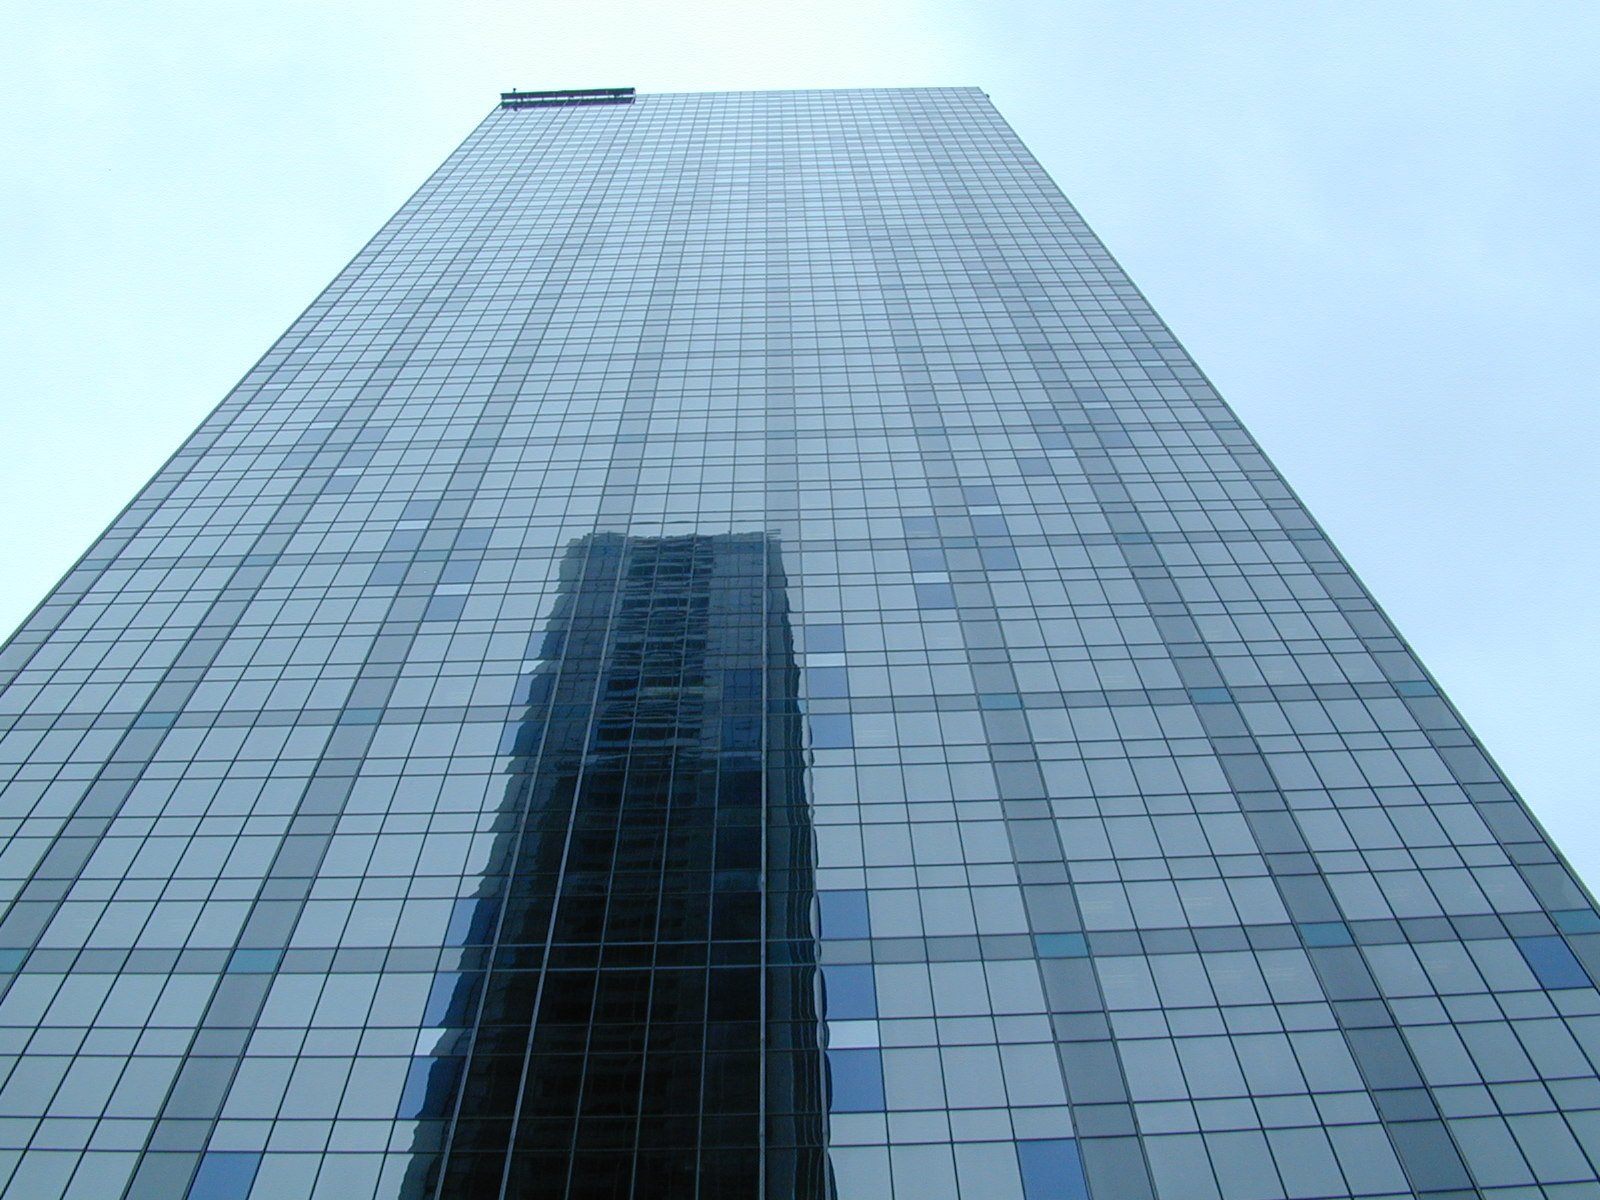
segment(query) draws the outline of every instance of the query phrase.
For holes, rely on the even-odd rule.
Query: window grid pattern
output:
[[[0,1196],[212,1200],[490,1195],[1163,1200],[1198,1198],[1600,1198],[1600,915],[1579,883],[1368,594],[1187,355],[979,91],[961,88],[639,96],[632,103],[495,110],[275,344],[0,651]],[[629,1031],[694,1061],[704,1103],[621,1106]],[[615,584],[582,654],[568,628],[608,547]],[[579,840],[570,906],[529,829]],[[682,645],[659,661],[623,635],[677,619]],[[682,623],[690,600],[726,605],[705,635]],[[695,1131],[654,1144],[651,1115],[668,1111]],[[701,979],[674,994],[668,967]]]

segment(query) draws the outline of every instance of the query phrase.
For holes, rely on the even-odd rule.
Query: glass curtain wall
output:
[[[1600,920],[1590,898],[1374,602],[1205,378],[977,88],[636,96],[630,89],[509,95],[248,373],[0,652],[0,1193],[9,1200],[449,1200],[498,1196],[564,1200],[1285,1200],[1292,1198],[1591,1200],[1600,1196]]]

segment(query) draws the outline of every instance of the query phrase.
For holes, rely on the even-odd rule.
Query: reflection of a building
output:
[[[426,1022],[444,1031],[433,1054],[415,1059],[402,1114],[420,1122],[407,1196],[674,1197],[805,1200],[827,1196],[812,907],[811,826],[803,789],[798,680],[779,547],[763,534],[656,537],[595,534],[570,544],[562,566],[561,588],[511,748],[511,772],[493,864],[476,898],[461,902],[451,935],[463,946],[463,970],[437,980]]]

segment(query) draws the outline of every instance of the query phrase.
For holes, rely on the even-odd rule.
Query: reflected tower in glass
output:
[[[510,93],[210,415],[0,652],[0,1194],[7,1200],[657,1200],[1595,1200],[1600,1197],[1600,921],[1591,899],[1374,602],[1199,370],[977,88],[640,95],[629,89]]]

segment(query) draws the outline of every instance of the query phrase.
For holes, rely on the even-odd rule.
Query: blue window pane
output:
[[[980,693],[978,697],[980,708],[992,710],[1005,709],[1019,709],[1023,707],[1021,697],[1015,693]]]
[[[1590,979],[1563,939],[1555,936],[1517,938],[1516,942],[1530,968],[1543,986],[1549,990],[1592,986]]]
[[[856,1019],[873,1018],[878,1015],[873,968],[869,965],[853,965],[831,964],[823,967],[826,1000],[825,1015],[832,1019]]]
[[[424,621],[453,620],[459,618],[464,608],[466,597],[462,595],[438,595],[431,599],[423,617]]]
[[[276,970],[282,957],[282,951],[277,949],[255,949],[241,948],[234,951],[226,969],[231,973],[270,973]]]
[[[817,623],[803,626],[803,650],[808,653],[841,653],[845,648],[843,624]]]
[[[951,584],[935,583],[918,583],[914,585],[918,607],[925,609],[946,609],[953,608],[957,605]]]
[[[818,896],[821,913],[821,933],[824,938],[855,939],[871,937],[870,922],[866,892],[858,890],[819,891]]]
[[[253,1184],[261,1159],[261,1154],[250,1152],[208,1152],[204,1157],[188,1193],[188,1200],[246,1200]]]
[[[1075,1141],[1071,1139],[1021,1141],[1016,1145],[1026,1200],[1089,1200],[1079,1152]]]
[[[1600,931],[1600,914],[1591,909],[1578,909],[1554,912],[1550,914],[1559,929],[1566,933],[1583,933]]]
[[[1035,942],[1038,954],[1042,957],[1054,958],[1085,957],[1088,953],[1086,938],[1081,933],[1036,934]]]
[[[847,670],[843,667],[809,667],[806,671],[806,693],[813,698],[841,698],[849,695]]]
[[[853,746],[853,726],[850,716],[846,714],[814,714],[809,717],[813,747],[820,749],[832,749],[849,748]]]
[[[1304,923],[1298,926],[1304,944],[1308,946],[1327,946],[1351,944],[1353,940],[1348,927],[1341,921],[1315,922]]]
[[[872,1049],[831,1050],[827,1052],[830,1082],[830,1109],[834,1112],[862,1112],[881,1111],[885,1108],[881,1058],[880,1050]]]

